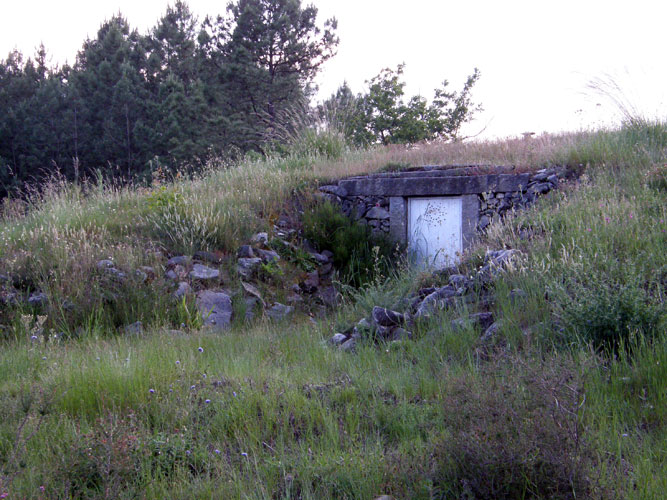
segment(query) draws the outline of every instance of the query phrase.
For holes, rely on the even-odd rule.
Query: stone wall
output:
[[[347,216],[371,227],[373,234],[386,234],[399,243],[407,243],[407,198],[422,196],[463,196],[463,233],[464,249],[468,246],[478,231],[484,231],[491,222],[514,210],[527,208],[540,196],[556,188],[567,173],[566,167],[554,167],[531,173],[516,174],[500,173],[469,175],[480,167],[424,167],[423,169],[370,175],[343,179],[334,184],[322,186],[318,188],[324,197],[339,205]],[[498,171],[505,172],[507,167],[498,167]]]

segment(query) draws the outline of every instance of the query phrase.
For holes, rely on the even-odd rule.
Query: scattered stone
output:
[[[323,265],[329,263],[329,258],[324,255],[320,253],[314,252],[313,252],[309,254],[317,263]]]
[[[135,335],[137,336],[143,334],[144,330],[143,331],[143,326],[141,321],[137,321],[137,322],[127,325],[124,328],[124,333],[128,335]]]
[[[178,284],[178,288],[177,289],[173,294],[175,298],[179,299],[191,293],[192,292],[192,288],[190,287],[189,283],[183,281]]]
[[[146,275],[148,280],[149,279],[153,279],[156,277],[156,273],[154,268],[150,266],[141,266],[137,269]]]
[[[137,269],[133,272],[135,277],[139,282],[144,283],[148,280],[148,275],[144,272],[139,269]]]
[[[331,307],[335,307],[338,303],[339,299],[339,295],[335,287],[330,285],[325,287],[320,288],[317,293],[317,297],[322,301],[325,306]]]
[[[181,255],[183,256],[175,256],[171,258],[167,261],[167,267],[174,267],[178,265],[181,266],[186,266],[190,263],[190,258],[187,256]]]
[[[250,241],[251,243],[256,244],[266,245],[267,244],[269,240],[268,235],[266,232],[259,232],[252,237]]]
[[[210,290],[203,290],[198,294],[196,303],[198,310],[202,316],[205,325],[217,330],[222,330],[228,328],[231,323],[232,314],[233,310],[230,296],[222,292],[217,292]]]
[[[285,305],[278,302],[275,302],[270,308],[265,311],[267,315],[272,319],[276,321],[280,321],[293,312],[294,308],[290,306]]]
[[[36,292],[31,294],[28,300],[28,304],[33,307],[45,307],[48,303],[48,298],[46,294],[42,292]]]
[[[264,263],[275,262],[279,261],[280,257],[278,253],[272,250],[257,249],[256,251],[261,259]]]
[[[333,258],[334,254],[329,250],[325,250],[321,252],[321,256],[322,255],[328,259],[330,260]]]
[[[518,289],[515,289],[511,290],[509,296],[511,304],[514,305],[519,302],[524,301],[527,296],[526,292],[521,289],[516,288]]]
[[[125,280],[126,276],[126,274],[118,269],[113,267],[105,268],[105,272],[109,275],[116,281],[121,282]]]
[[[400,327],[394,328],[391,332],[386,338],[389,341],[397,341],[408,340],[412,338],[412,333]]]
[[[253,297],[254,297],[261,303],[264,308],[266,305],[260,292],[256,287],[251,284],[241,281],[241,284],[245,292],[246,292]]]
[[[415,315],[415,318],[427,318],[436,311],[453,304],[453,298],[457,295],[457,291],[454,287],[447,285],[449,286],[442,287],[425,297],[417,308]]]
[[[237,271],[240,276],[245,279],[250,279],[255,273],[258,268],[262,262],[261,258],[254,257],[256,258],[239,258],[237,261]]]
[[[260,300],[256,297],[248,297],[244,299],[245,307],[245,322],[249,322],[253,320],[255,316],[255,310]]]
[[[213,280],[219,278],[220,274],[218,270],[210,268],[202,264],[194,264],[193,269],[189,275],[191,279],[204,281]]]
[[[300,288],[306,293],[312,294],[316,291],[320,283],[319,279],[319,275],[317,271],[312,272],[307,274],[306,279],[300,283]]]
[[[451,321],[451,326],[453,331],[459,331],[469,327],[478,327],[481,329],[486,330],[494,321],[493,313],[489,312],[481,312],[479,313],[472,314],[467,317],[459,318]]]
[[[348,338],[345,334],[341,333],[336,333],[330,340],[332,344],[336,345],[340,345],[344,343]]]
[[[333,264],[329,262],[329,263],[324,264],[318,268],[318,274],[321,276],[328,276],[333,270]]]
[[[114,267],[114,264],[112,260],[106,259],[102,259],[104,260],[101,260],[96,263],[96,267],[101,270],[102,270]]]
[[[498,333],[502,327],[504,322],[500,319],[491,324],[484,332],[480,338],[481,341],[486,343],[493,339]]]
[[[241,245],[237,251],[237,257],[240,258],[254,258],[255,256],[253,247],[249,245]]]
[[[372,318],[376,325],[386,327],[398,326],[404,324],[406,320],[406,318],[403,314],[384,308],[377,306],[375,306],[372,311]]]
[[[173,269],[169,269],[165,274],[166,277],[171,280],[176,281],[179,279],[179,275]]]
[[[339,348],[343,351],[348,352],[352,352],[354,351],[356,347],[357,339],[353,338],[350,338],[341,344]]]
[[[215,254],[211,252],[205,251],[198,251],[193,254],[193,259],[198,260],[204,262],[215,264],[219,264],[221,261],[220,257]]]

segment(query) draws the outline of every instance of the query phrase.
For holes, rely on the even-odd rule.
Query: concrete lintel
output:
[[[525,188],[530,180],[530,174],[511,175],[507,174],[493,174],[491,175],[444,177],[420,177],[376,178],[345,180],[340,181],[339,186],[347,191],[349,196],[357,195],[402,197],[413,196],[437,196],[475,194],[486,192],[502,192],[517,191],[521,187]]]
[[[390,224],[389,232],[391,240],[401,245],[407,245],[407,203],[405,197],[396,197],[392,196],[389,200]]]

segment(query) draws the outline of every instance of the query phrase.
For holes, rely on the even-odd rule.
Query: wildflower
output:
[[[219,454],[221,453],[219,449],[214,449],[214,453]]]
[[[155,393],[155,390],[151,388],[150,390],[149,388],[149,393],[151,394]]]
[[[31,340],[36,340],[39,338],[35,335],[32,335],[31,338]]]
[[[45,487],[42,485],[39,487],[40,491],[44,492],[45,491]]]
[[[196,389],[195,388],[195,385],[191,385],[190,388],[192,390]]]
[[[46,360],[47,359],[45,355],[44,357],[43,355],[42,360]]]
[[[202,375],[202,376],[205,380],[207,377],[207,375],[205,373],[203,374]]]
[[[211,400],[210,399],[206,399],[205,402],[206,404],[210,404]]]
[[[236,397],[237,397],[237,394],[234,390],[233,392],[233,396]]]
[[[245,452],[241,452],[241,455],[245,457],[248,457],[248,454]]]
[[[96,360],[99,361],[100,361],[100,357],[96,357]]]
[[[186,455],[190,455],[191,454],[191,450],[187,450],[185,451]]]
[[[177,364],[175,365],[177,365],[181,364],[180,363],[179,359],[178,361],[177,359],[175,363]]]
[[[203,353],[204,350],[203,347],[199,346],[201,347],[198,347],[198,351],[201,353]]]
[[[609,223],[610,222],[610,218],[609,217],[605,217],[605,222]]]

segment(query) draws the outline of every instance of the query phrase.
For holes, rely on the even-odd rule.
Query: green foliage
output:
[[[386,68],[368,82],[369,92],[353,98],[349,89],[345,83],[332,97],[320,106],[324,109],[341,109],[340,117],[344,124],[340,129],[344,130],[349,140],[358,145],[365,145],[379,143],[383,145],[413,143],[435,139],[457,141],[460,137],[460,130],[463,124],[468,123],[481,108],[472,101],[471,92],[481,73],[477,69],[469,76],[460,92],[451,92],[447,90],[448,82],[445,80],[440,88],[436,89],[433,101],[429,104],[423,96],[412,96],[407,103],[403,100],[405,83],[401,78],[405,67],[401,64],[394,70]]]
[[[357,287],[372,280],[378,273],[385,272],[388,268],[392,253],[395,249],[387,239],[377,236],[373,236],[369,227],[354,221],[344,215],[338,207],[328,202],[317,204],[303,214],[304,235],[322,250],[327,249],[333,253],[333,261],[336,268],[341,270],[343,281]]]
[[[667,315],[663,305],[652,296],[658,289],[648,290],[633,283],[610,283],[607,276],[601,279],[594,279],[585,284],[573,283],[568,287],[567,293],[561,292],[559,305],[561,318],[571,333],[579,337],[585,342],[590,342],[597,348],[608,350],[615,350],[621,345],[629,345],[629,341],[637,335],[642,335],[649,339],[657,336],[667,325]]]

